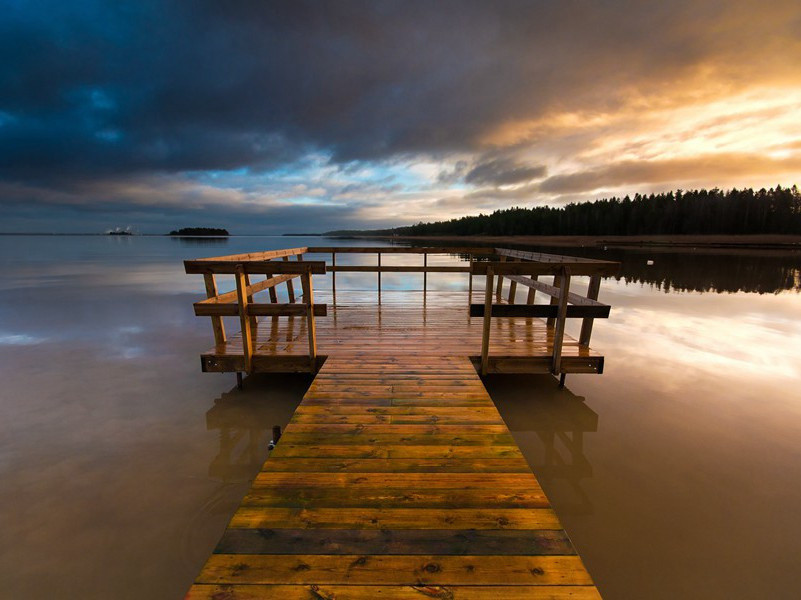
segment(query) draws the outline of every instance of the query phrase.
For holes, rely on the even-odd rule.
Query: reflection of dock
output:
[[[498,413],[477,372],[601,372],[602,358],[587,347],[593,319],[607,316],[609,308],[596,301],[601,274],[614,268],[608,263],[522,253],[503,255],[505,261],[473,263],[470,267],[415,268],[417,272],[467,272],[485,275],[484,304],[471,304],[472,278],[469,293],[421,293],[421,303],[409,302],[410,292],[379,292],[375,302],[360,292],[331,291],[332,309],[314,302],[311,273],[325,273],[325,264],[306,260],[273,262],[251,255],[187,263],[187,271],[205,273],[209,299],[196,305],[197,315],[212,316],[217,346],[203,357],[204,370],[296,370],[316,373],[312,383],[271,456],[266,461],[187,597],[192,599],[299,598],[599,598],[598,592],[511,434]],[[211,468],[224,476],[238,475],[250,469],[267,427],[258,407],[231,407],[222,402],[207,414],[209,425],[221,431],[221,451]],[[301,276],[302,302],[289,290],[290,303],[254,303],[251,296],[297,277]],[[218,294],[213,272],[236,274],[237,292]],[[220,317],[238,313],[243,334],[227,340]],[[580,450],[581,436],[590,424],[582,422],[563,433],[572,451]],[[581,339],[573,341],[563,333],[566,318],[583,319]],[[571,275],[592,276],[586,297],[570,291]],[[558,416],[542,414],[544,433],[565,425]],[[528,288],[527,304],[516,304],[515,286]],[[509,279],[513,289],[504,297],[498,273]],[[545,293],[550,304],[534,304],[534,291]],[[269,276],[262,282],[250,283],[247,271]],[[553,286],[536,279],[549,273],[554,276]],[[561,465],[555,455],[549,459],[555,473]]]
[[[259,381],[248,381],[253,385],[245,385],[243,389],[235,389],[222,395],[206,413],[206,428],[219,434],[219,450],[209,466],[209,476],[227,483],[251,480],[262,464],[267,453],[267,446],[271,438],[271,430],[274,425],[287,423],[291,417],[309,383],[308,375],[271,375],[267,387]]]
[[[584,434],[598,431],[598,415],[585,404],[583,397],[577,396],[566,388],[559,388],[552,380],[538,376],[514,376],[493,379],[489,388],[507,422],[513,424],[513,433],[522,435],[528,432],[535,432],[540,446],[525,449],[533,470],[546,486],[551,482],[564,482],[569,486],[574,499],[569,503],[560,499],[560,508],[573,514],[592,514],[592,505],[582,486],[582,480],[593,477],[593,469],[584,452]],[[537,458],[532,462],[532,456]]]

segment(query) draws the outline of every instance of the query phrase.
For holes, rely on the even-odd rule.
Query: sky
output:
[[[516,206],[559,205],[605,197],[680,189],[785,186],[801,183],[801,4],[796,0],[674,0],[663,2],[542,0],[313,2],[139,0],[135,2],[0,0],[0,232],[100,232],[117,227],[158,234],[183,226],[219,226],[240,234],[272,234],[386,227],[462,216]]]

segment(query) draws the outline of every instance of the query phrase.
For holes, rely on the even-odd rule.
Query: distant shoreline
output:
[[[355,239],[390,240],[407,242],[422,241],[439,241],[492,244],[507,243],[519,245],[581,247],[639,247],[714,248],[789,249],[801,250],[801,236],[772,234],[766,235],[659,235],[637,236],[386,236],[354,235],[330,236],[342,239]]]

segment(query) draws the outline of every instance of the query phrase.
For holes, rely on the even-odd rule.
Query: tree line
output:
[[[419,236],[445,235],[653,235],[722,234],[801,234],[801,194],[795,185],[789,188],[779,186],[769,189],[693,190],[609,198],[583,203],[572,203],[562,207],[509,208],[486,214],[370,232],[376,234]]]

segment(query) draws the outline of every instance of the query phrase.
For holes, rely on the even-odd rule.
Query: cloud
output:
[[[465,182],[474,185],[493,185],[498,186],[525,183],[542,178],[546,175],[547,169],[544,165],[530,166],[517,163],[510,159],[497,159],[478,164],[468,171],[464,177]]]
[[[540,192],[557,193],[575,193],[633,184],[646,184],[672,182],[687,182],[697,180],[708,180],[713,172],[719,178],[740,178],[752,175],[767,176],[801,172],[801,154],[783,159],[775,159],[760,155],[738,154],[716,154],[669,160],[635,161],[622,161],[599,168],[553,176],[541,182],[536,189]]]
[[[662,182],[694,169],[690,156],[719,151],[724,158],[706,163],[722,187],[735,172],[726,161],[745,148],[725,146],[738,126],[801,139],[797,107],[765,108],[707,118],[708,128],[694,127],[692,109],[707,106],[724,111],[727,100],[753,89],[772,90],[777,99],[801,88],[801,9],[796,1],[686,0],[664,3],[566,1],[390,0],[331,2],[176,2],[145,0],[133,4],[86,1],[10,3],[0,26],[0,181],[26,191],[29,206],[72,205],[78,212],[128,210],[139,219],[143,210],[209,210],[213,205],[268,212],[275,209],[264,198],[339,206],[343,215],[359,219],[400,218],[399,203],[406,203],[409,220],[442,217],[440,199],[489,197],[509,201],[531,191],[531,183],[550,175],[539,187],[541,197],[619,183]],[[756,161],[739,172],[775,174],[776,164],[758,159],[762,141],[749,151]],[[287,192],[290,179],[318,192]],[[0,198],[0,203],[19,205],[19,194]],[[226,180],[198,188],[202,177]]]

